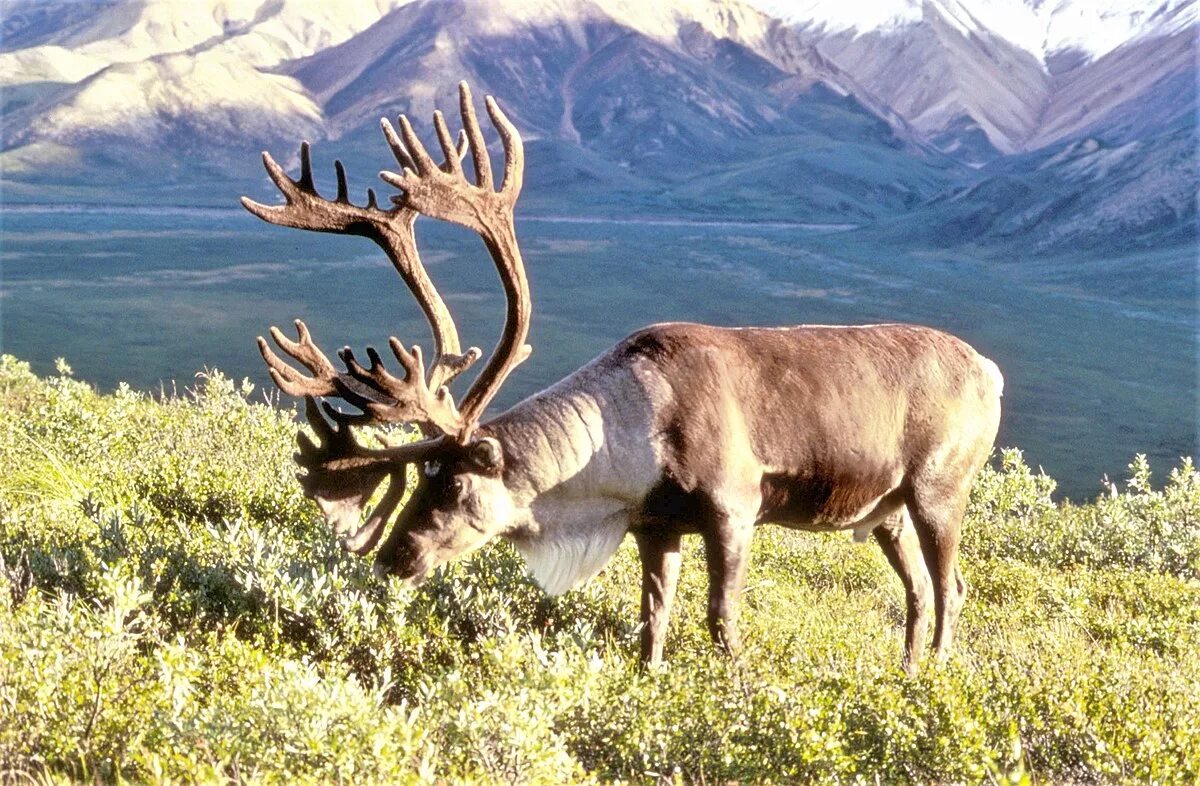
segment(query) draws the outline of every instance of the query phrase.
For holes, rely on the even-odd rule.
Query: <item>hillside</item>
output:
[[[1032,253],[1073,248],[1083,235],[1096,247],[1129,248],[1195,241],[1195,200],[1178,196],[1194,191],[1196,5],[1183,1],[1098,4],[1076,0],[884,0],[854,15],[830,0],[785,5],[768,0],[672,0],[655,4],[618,0],[385,0],[209,2],[200,6],[120,0],[84,8],[44,0],[15,0],[6,14],[0,56],[4,103],[0,158],[7,201],[226,204],[261,187],[256,153],[266,146],[284,158],[303,137],[344,158],[363,184],[388,161],[378,137],[377,118],[407,112],[418,118],[451,104],[460,78],[501,98],[531,144],[529,203],[548,213],[707,213],[746,218],[903,226],[903,231],[948,225],[942,245],[954,246],[996,210],[1013,214],[966,240],[996,245],[1014,237]],[[1047,176],[1041,164],[1090,141],[1103,146],[1128,145],[1129,166],[1106,168],[1104,177]]]
[[[762,529],[755,542],[744,617],[748,648],[737,663],[714,654],[703,628],[704,583],[695,544],[689,544],[665,669],[646,673],[635,665],[637,569],[630,544],[591,585],[552,601],[531,585],[512,549],[493,546],[410,592],[372,578],[367,561],[341,554],[292,477],[292,413],[246,401],[252,390],[210,372],[195,393],[155,400],[125,388],[105,397],[66,374],[40,380],[7,355],[0,360],[0,770],[14,781],[262,783],[593,782],[1030,782],[1194,783],[1200,775],[1200,474],[1187,462],[1157,491],[1139,458],[1128,481],[1081,507],[1051,503],[1052,479],[1031,472],[1011,449],[977,481],[965,529],[963,572],[970,588],[954,659],[909,679],[898,669],[904,594],[878,549],[841,538]]]

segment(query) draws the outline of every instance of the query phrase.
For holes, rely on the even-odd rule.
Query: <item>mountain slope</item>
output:
[[[804,149],[826,158],[869,159],[879,166],[859,169],[863,183],[836,177],[822,187],[824,199],[793,201],[791,217],[813,220],[860,220],[894,212],[955,182],[954,164],[908,145],[858,101],[826,89],[816,80],[797,87],[796,77],[742,43],[715,35],[708,26],[691,20],[669,38],[652,26],[632,29],[607,5],[593,4],[581,16],[523,19],[513,15],[501,28],[474,14],[477,3],[449,2],[401,7],[353,41],[291,64],[286,70],[323,102],[341,154],[370,170],[380,148],[376,118],[404,112],[417,116],[455,103],[453,83],[436,81],[438,73],[456,72],[481,91],[512,92],[522,97],[510,110],[526,138],[562,152],[574,145],[621,177],[601,177],[626,197],[637,190],[636,204],[662,209],[783,211],[780,197],[822,170],[804,162]],[[538,182],[554,182],[576,202],[594,203],[590,177],[577,184],[550,169],[568,164],[571,156],[555,155],[545,163],[530,157],[531,174]],[[738,187],[738,197],[712,185],[740,166],[751,177]]]
[[[1017,151],[1030,128],[1035,126],[1048,90],[1049,77],[1034,56],[989,30],[971,30],[960,18],[931,3],[925,6],[920,22],[897,29],[884,29],[863,33],[848,31],[824,37],[816,44],[822,55],[853,76],[858,84],[897,113],[916,131],[927,138],[943,134],[953,127],[964,135],[977,126],[986,136],[997,152],[1005,154]],[[951,153],[957,149],[945,140],[942,148]]]
[[[1025,147],[1033,151],[1059,140],[1088,135],[1103,135],[1115,141],[1131,141],[1175,129],[1192,122],[1196,108],[1196,28],[1189,27],[1158,37],[1138,39],[1117,47],[1085,68],[1075,69],[1058,77],[1054,97],[1043,110],[1038,131],[1026,141]]]
[[[864,5],[828,0],[330,0],[117,0],[85,6],[41,0],[16,0],[5,10],[0,58],[3,110],[0,162],[8,198],[44,198],[54,186],[73,198],[147,200],[169,193],[194,202],[248,189],[268,197],[253,154],[265,146],[285,161],[301,137],[316,140],[319,160],[335,151],[347,161],[358,188],[390,160],[379,137],[378,118],[403,113],[424,120],[435,107],[453,109],[458,79],[501,98],[531,146],[530,181],[548,190],[527,197],[555,213],[580,208],[703,212],[838,223],[898,220],[943,230],[960,240],[1028,238],[1034,248],[1119,237],[1136,244],[1190,236],[1196,205],[1186,186],[1194,170],[1196,5],[1192,0],[881,0]]]
[[[854,83],[860,96],[889,107],[910,127],[948,153],[979,164],[998,155],[1029,151],[1078,135],[1096,125],[1110,108],[1136,100],[1148,87],[1169,74],[1194,73],[1197,8],[1192,0],[921,0],[879,0],[865,6],[832,0],[808,0],[797,3],[763,0],[764,7],[776,9],[797,34]],[[982,134],[992,149],[980,144]]]
[[[1197,198],[1195,184],[1200,177],[1195,145],[1196,133],[1193,126],[1147,140],[1113,144],[1091,138],[996,162],[983,169],[979,181],[952,189],[923,204],[889,230],[922,244],[985,246],[1031,252],[1120,251],[1197,242]]]

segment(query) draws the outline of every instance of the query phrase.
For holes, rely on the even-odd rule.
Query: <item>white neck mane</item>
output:
[[[598,573],[616,552],[630,524],[630,514],[660,476],[658,456],[650,439],[654,426],[651,395],[638,369],[614,365],[603,356],[549,389],[517,405],[488,426],[512,453],[523,457],[518,477],[513,478],[514,485],[525,489],[528,496],[519,503],[529,511],[529,521],[509,537],[525,559],[532,577],[552,596],[577,587]]]
[[[584,583],[596,575],[609,561],[620,545],[628,526],[627,517],[620,512],[588,520],[577,520],[547,527],[537,536],[514,539],[514,544],[525,560],[531,576],[549,595],[559,595]]]

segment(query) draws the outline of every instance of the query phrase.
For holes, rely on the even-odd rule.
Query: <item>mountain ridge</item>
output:
[[[1180,198],[1197,167],[1183,149],[1195,130],[1195,3],[1188,1],[1105,3],[1072,40],[1061,22],[1084,14],[1078,0],[875,0],[855,21],[839,3],[811,0],[781,14],[769,0],[676,0],[650,4],[621,0],[340,0],[209,0],[208,13],[180,15],[178,3],[120,0],[83,9],[58,3],[18,0],[4,22],[0,58],[4,119],[0,167],[8,194],[81,193],[146,178],[133,192],[189,194],[213,183],[239,188],[258,177],[248,159],[256,148],[291,148],[302,136],[343,154],[354,171],[373,172],[388,164],[378,137],[377,118],[405,112],[417,119],[454,104],[453,85],[461,78],[502,98],[529,141],[544,148],[545,165],[531,163],[532,182],[554,185],[546,200],[593,206],[606,198],[586,191],[598,185],[614,189],[608,199],[637,208],[781,216],[803,220],[869,222],[919,214],[929,226],[997,226],[984,220],[998,192],[1015,199],[1039,189],[1067,189],[1040,212],[1014,207],[1000,238],[1030,237],[1030,248],[1045,250],[1077,240],[1082,230],[1048,230],[1049,223],[1086,221],[1071,205],[1104,203],[1099,188],[1128,197],[1127,221],[1115,221],[1108,207],[1094,229],[1101,242],[1194,236],[1195,199]],[[1086,140],[1145,160],[1090,179],[1066,171],[1055,182],[1040,166]],[[1168,215],[1181,229],[1164,235],[1159,225]],[[930,222],[929,210],[950,211]]]

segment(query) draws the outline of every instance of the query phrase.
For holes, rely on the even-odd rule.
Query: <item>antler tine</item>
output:
[[[345,169],[341,159],[336,159],[334,162],[337,184],[337,193],[334,201],[345,204],[349,203],[348,187]],[[369,200],[369,206],[372,206],[374,201],[372,192],[368,188]]]
[[[363,399],[363,403],[353,402],[382,422],[415,422],[428,431],[431,427],[445,434],[458,434],[463,424],[452,397],[445,386],[430,386],[426,380],[423,357],[419,346],[414,346],[411,351],[405,350],[397,338],[391,337],[389,344],[405,371],[405,376],[402,380],[386,370],[378,353],[372,346],[367,349],[370,367],[362,367],[349,347],[340,350],[339,355],[347,367],[350,376],[374,390],[379,390],[391,399],[385,403]]]
[[[385,117],[380,120],[381,129],[397,163],[403,169],[416,170],[416,165],[408,150],[389,119]]]
[[[240,202],[244,208],[259,218],[270,223],[285,226],[300,226],[288,221],[289,213],[288,209],[296,200],[297,186],[267,151],[262,151],[262,158],[264,167],[269,177],[284,197],[287,204],[280,206],[270,206],[259,203],[245,196],[240,197]]]
[[[299,341],[292,341],[273,325],[270,329],[270,335],[280,349],[310,371],[311,377],[303,375],[276,355],[262,336],[258,337],[257,342],[261,354],[268,366],[268,372],[276,385],[291,396],[320,396],[337,395],[336,381],[338,373],[329,360],[312,341],[307,326],[298,318],[295,322]]]
[[[348,426],[347,417],[326,402],[319,407],[314,397],[305,395],[305,412],[307,421],[321,442],[316,444],[303,432],[298,433],[297,440],[300,450],[293,458],[301,467],[310,468],[328,462],[335,456],[340,459],[364,456],[364,449],[355,439]],[[321,411],[322,407],[336,425],[332,427]]]
[[[501,139],[505,154],[505,165],[504,174],[500,190],[509,196],[510,200],[514,203],[518,197],[523,184],[524,154],[523,142],[517,130],[492,96],[487,96],[485,100],[487,111]]]
[[[454,356],[440,355],[435,359],[434,366],[429,375],[429,387],[435,391],[447,385],[477,362],[483,354],[480,348],[472,346],[464,354]]]
[[[489,191],[493,190],[493,178],[490,160],[487,150],[486,143],[476,117],[470,89],[466,82],[462,80],[459,84],[460,100],[460,111],[466,133],[470,144],[476,175],[476,185],[480,188]]]
[[[311,163],[311,151],[310,144],[307,140],[301,141],[300,152],[301,175],[297,184],[299,188],[306,192],[316,195]]]
[[[410,123],[405,115],[399,115],[399,121],[402,138],[415,166],[415,170],[421,175],[428,175],[434,168],[434,163],[420,140],[415,133]]]
[[[446,162],[448,174],[461,175],[461,166],[460,161],[467,149],[468,140],[465,131],[459,131],[457,147],[453,141],[443,115],[439,110],[435,110],[433,117],[435,128]]]

